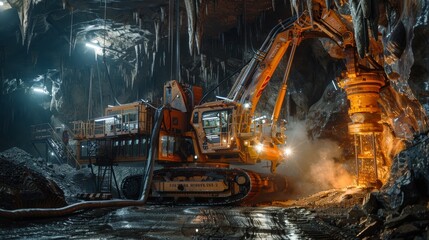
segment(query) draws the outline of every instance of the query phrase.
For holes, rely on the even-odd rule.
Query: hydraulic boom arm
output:
[[[353,34],[338,14],[328,9],[323,10],[315,4],[313,8],[312,19],[306,11],[298,19],[294,17],[281,22],[271,31],[261,47],[247,66],[242,70],[226,98],[220,101],[206,103],[195,107],[192,117],[191,123],[196,133],[197,142],[204,160],[229,163],[239,162],[249,164],[253,164],[260,160],[266,160],[271,161],[271,171],[275,172],[277,166],[284,158],[283,150],[277,147],[285,143],[284,128],[277,127],[277,122],[287,89],[287,83],[296,49],[303,39],[314,38],[330,38],[342,48],[353,44]],[[266,87],[269,83],[273,74],[284,55],[289,52],[288,60],[285,74],[277,96],[276,103],[273,110],[271,122],[267,119],[255,118],[256,107]]]

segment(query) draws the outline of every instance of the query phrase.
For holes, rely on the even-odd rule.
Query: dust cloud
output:
[[[348,166],[342,155],[342,150],[336,142],[324,139],[320,139],[312,140],[308,138],[305,122],[292,122],[288,124],[288,129],[286,133],[288,137],[287,144],[292,150],[293,154],[287,158],[278,170],[278,173],[286,175],[289,185],[289,192],[294,197],[302,197],[320,191],[333,188],[342,188],[352,185],[354,181],[354,176],[347,170]]]

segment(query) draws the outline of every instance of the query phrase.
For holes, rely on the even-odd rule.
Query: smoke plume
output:
[[[292,149],[293,153],[285,162],[279,170],[279,173],[287,176],[289,184],[289,189],[294,197],[302,197],[320,191],[332,188],[340,188],[348,186],[352,184],[354,179],[353,175],[347,171],[347,166],[342,155],[342,150],[336,142],[325,139],[320,139],[310,140],[307,135],[307,131],[304,122],[293,122],[288,124],[288,129],[286,133],[288,137],[287,144]]]

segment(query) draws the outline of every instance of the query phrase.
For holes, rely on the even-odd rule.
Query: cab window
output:
[[[220,111],[214,111],[204,112],[202,115],[202,124],[208,143],[218,143],[222,142],[227,135],[229,130],[229,125],[231,114],[231,110],[222,110]]]

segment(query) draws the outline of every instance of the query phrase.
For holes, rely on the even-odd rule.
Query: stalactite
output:
[[[156,57],[156,52],[153,52],[152,55],[152,59],[151,70],[150,77],[153,77],[154,70]]]
[[[313,25],[313,10],[312,12],[313,6],[313,0],[306,0],[307,7],[310,18],[311,25]]]
[[[207,89],[208,85],[208,80],[209,82],[208,77],[208,71],[207,67],[204,67],[203,70],[203,77],[205,82],[205,86]]]
[[[93,74],[93,69],[91,66],[89,74],[89,82],[88,97],[87,114],[87,119],[89,120],[91,117],[91,108],[92,94],[92,90]]]
[[[165,21],[166,12],[165,11],[165,7],[160,7],[160,19],[162,23]]]
[[[219,68],[219,64],[217,64],[216,67],[216,83],[219,84],[219,76],[220,72]],[[217,90],[217,94],[220,95],[220,90],[218,86]]]
[[[74,10],[72,7],[71,12],[70,28],[69,43],[69,56],[71,56],[72,51],[73,35],[73,22]]]
[[[160,39],[160,24],[158,20],[156,20],[158,19],[154,20],[155,36],[155,51],[158,52],[158,48]]]
[[[136,78],[138,74],[138,69],[140,68],[138,68],[140,60],[139,49],[137,44],[135,47],[136,62],[135,60],[134,68],[131,73],[132,74],[131,81],[131,89],[133,89],[134,83]]]
[[[213,80],[213,65],[212,61],[210,61],[209,65],[210,79],[209,77],[211,83],[212,81],[213,83],[214,78]]]
[[[169,0],[168,20],[168,51],[171,52],[172,43],[172,29],[173,25],[172,20],[173,17],[172,16],[173,6],[172,6],[174,2],[172,1],[174,0]]]
[[[149,46],[149,42],[148,41],[144,41],[144,50],[147,57],[148,59],[149,57],[149,51],[148,50]]]
[[[206,67],[206,57],[207,59],[206,55],[202,54],[200,56],[200,75],[202,79],[201,79],[204,83],[205,81],[205,85],[207,88],[207,84]]]
[[[168,31],[168,51],[170,55],[170,79],[174,78],[173,77],[173,73],[174,63],[173,65],[174,59],[174,53],[173,49],[174,41],[174,19],[173,15],[174,9],[174,0],[169,0],[169,8]]]
[[[220,65],[221,63],[221,67],[223,72],[223,76],[227,75],[226,74],[226,65],[225,61],[221,61]]]
[[[181,82],[181,61],[180,55],[181,57],[180,50],[180,27],[182,23],[182,20],[180,12],[180,0],[176,0],[175,13],[176,20],[175,39],[175,58],[174,63],[175,61],[175,79]]]
[[[204,11],[201,11],[205,8],[206,2],[206,0],[201,0],[199,6],[200,7],[195,9],[197,9],[197,20],[195,36],[195,40],[196,44],[197,52],[199,55],[201,52],[201,47],[203,35],[203,27],[205,20],[205,14],[200,14]]]
[[[195,40],[194,35],[195,37],[195,28],[196,20],[195,9],[195,5],[194,0],[184,0],[185,4],[186,12],[187,16],[189,44],[189,51],[191,56],[193,56],[193,52]]]
[[[166,66],[166,53],[167,52],[163,51],[162,60],[162,65],[165,66]]]
[[[205,54],[201,54],[200,57],[201,66],[204,67],[205,67],[206,63],[206,58],[207,58]]]
[[[291,6],[292,15],[294,15],[299,16],[300,14],[299,8],[300,2],[300,0],[290,0]]]
[[[273,11],[276,11],[276,5],[275,0],[272,0],[272,5]]]
[[[21,43],[23,45],[24,45],[27,37],[27,31],[29,26],[31,22],[31,16],[33,8],[35,4],[32,0],[8,0],[9,4],[18,11],[18,15],[20,20]]]
[[[31,25],[32,25],[30,29],[27,33],[26,43],[27,53],[29,52],[29,48],[31,44],[34,33],[34,29],[36,24],[37,23],[33,21]]]
[[[247,6],[246,1],[244,1],[243,16],[244,35],[244,49],[246,53],[248,48],[247,43],[247,21],[246,23],[247,17]]]

